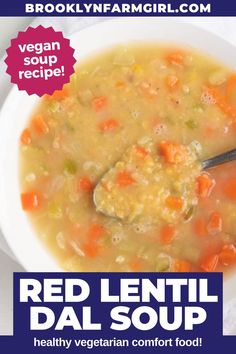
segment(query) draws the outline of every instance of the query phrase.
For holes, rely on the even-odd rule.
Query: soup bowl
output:
[[[39,99],[36,95],[30,96],[14,86],[2,107],[0,121],[1,126],[0,133],[0,164],[1,168],[0,179],[0,224],[5,237],[10,247],[18,260],[27,271],[36,271],[45,272],[62,271],[56,261],[36,236],[26,214],[22,209],[20,199],[19,168],[19,137]],[[145,42],[172,43],[184,46],[189,46],[211,56],[236,71],[236,48],[225,40],[211,33],[186,23],[180,21],[169,19],[145,18],[121,18],[103,22],[92,26],[73,34],[70,38],[71,45],[75,50],[75,56],[78,62],[101,50],[117,44],[132,42]],[[224,301],[231,299],[236,291],[236,272],[232,272],[224,279]]]

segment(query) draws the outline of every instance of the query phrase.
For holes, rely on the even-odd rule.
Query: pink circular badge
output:
[[[52,27],[46,28],[39,26],[36,28],[29,27],[25,32],[19,32],[18,37],[11,40],[11,45],[7,50],[7,57],[5,61],[7,65],[7,72],[11,77],[11,82],[17,84],[19,90],[25,90],[29,95],[34,94],[41,96],[45,94],[51,94],[56,90],[61,90],[64,84],[69,82],[70,78],[70,75],[74,73],[74,65],[76,61],[73,55],[74,53],[74,49],[70,47],[69,40],[63,37],[62,32],[56,32]]]

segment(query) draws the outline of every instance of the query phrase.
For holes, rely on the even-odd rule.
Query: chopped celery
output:
[[[70,132],[75,132],[75,129],[71,123],[67,122],[65,124],[65,128]]]
[[[75,175],[77,171],[77,167],[76,162],[70,159],[67,159],[64,164],[64,173],[71,175]]]
[[[195,140],[193,140],[190,144],[189,146],[194,153],[199,157],[201,155],[202,151],[202,147],[199,141]]]
[[[71,74],[70,80],[70,84],[74,87],[75,87],[76,90],[77,80],[78,82],[77,77],[76,73],[75,72],[72,76]]]
[[[204,109],[204,105],[203,105],[199,103],[200,104],[196,104],[193,106],[193,110],[198,113],[203,113]]]
[[[187,210],[185,215],[184,218],[185,221],[189,221],[192,217],[194,212],[194,206],[190,206],[188,210]]]
[[[158,257],[157,262],[156,260],[155,271],[158,272],[167,272],[169,270],[170,266],[170,261],[169,257]]]
[[[194,129],[198,128],[199,125],[197,121],[193,119],[191,119],[187,121],[186,120],[185,124],[188,128],[193,130]]]
[[[55,113],[59,111],[60,107],[60,102],[56,101],[53,101],[49,103],[48,108],[49,112],[51,113]]]
[[[63,215],[61,207],[55,202],[54,201],[50,203],[49,202],[48,208],[48,212],[49,216],[56,219],[60,219]]]

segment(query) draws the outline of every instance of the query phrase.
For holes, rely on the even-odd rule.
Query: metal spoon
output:
[[[227,151],[221,154],[211,158],[202,161],[202,169],[204,170],[220,165],[231,161],[236,160],[236,149],[232,149],[234,150]]]

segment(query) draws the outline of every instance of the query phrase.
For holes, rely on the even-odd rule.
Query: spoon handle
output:
[[[221,164],[226,163],[231,161],[236,160],[236,149],[232,149],[234,150],[228,151],[226,152],[214,157],[208,159],[203,161],[202,164],[202,169],[205,170],[216,166]]]

